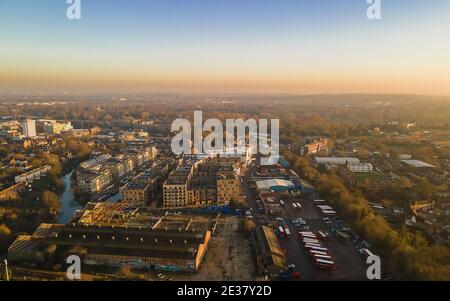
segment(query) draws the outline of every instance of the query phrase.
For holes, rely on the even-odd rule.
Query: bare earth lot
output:
[[[211,281],[249,281],[255,279],[255,270],[251,254],[249,242],[244,233],[238,230],[239,220],[237,217],[225,217],[221,219],[217,234],[213,238],[199,272],[191,275],[182,275],[175,277],[176,280]]]

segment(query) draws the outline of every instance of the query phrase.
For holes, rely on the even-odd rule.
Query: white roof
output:
[[[352,164],[356,164],[360,163],[360,160],[358,158],[344,157],[315,157],[316,162],[319,164],[323,164],[327,163],[334,164],[348,164],[346,163]]]
[[[271,187],[280,186],[286,187],[290,187],[294,186],[293,182],[289,180],[275,179],[269,179],[271,180],[266,180],[258,181],[256,182],[258,189],[270,189]]]
[[[430,167],[436,167],[432,165],[422,161],[418,160],[403,160],[401,161],[409,165],[417,168]]]

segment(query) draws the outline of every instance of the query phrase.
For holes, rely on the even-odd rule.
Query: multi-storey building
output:
[[[136,154],[119,155],[111,159],[109,155],[103,155],[90,160],[83,163],[77,171],[78,189],[79,192],[85,194],[93,194],[97,193],[120,180],[121,177],[134,171],[143,164],[156,157],[157,153],[156,148],[145,148],[144,150]]]
[[[88,169],[93,168],[105,162],[111,158],[111,155],[107,154],[103,154],[91,159],[84,162],[79,165],[83,168],[84,168]]]
[[[0,122],[0,135],[5,136],[11,138],[15,138],[20,136],[21,134],[21,130],[20,132],[21,126],[21,125],[18,121],[14,120],[10,121],[2,122]]]
[[[44,124],[44,129],[46,133],[51,134],[60,134],[63,132],[67,132],[73,129],[73,127],[71,123],[69,122],[65,123],[61,123],[54,121],[50,122],[48,122]]]
[[[37,136],[36,133],[36,122],[35,120],[27,119],[22,123],[23,133],[24,137],[29,138],[33,138]]]
[[[194,167],[192,163],[185,163],[180,165],[170,174],[163,187],[163,207],[183,207],[188,205],[187,196],[188,181],[191,176],[192,171]]]
[[[15,177],[15,182],[18,183],[33,182],[33,180],[38,179],[42,176],[46,174],[51,170],[51,166],[50,165],[46,165],[39,168],[30,171],[19,175]]]
[[[227,158],[207,158],[198,161],[182,162],[169,176],[163,187],[164,207],[197,207],[215,204],[227,204],[232,200],[238,200],[240,192],[240,183],[238,177],[240,163],[239,159]]]
[[[121,200],[124,204],[137,208],[145,206],[149,200],[151,193],[151,186],[149,182],[132,181],[126,185],[120,188]]]
[[[304,155],[319,154],[328,155],[328,149],[329,151],[328,144],[329,144],[327,139],[323,138],[320,139],[309,143],[305,145],[303,151]]]
[[[88,171],[90,172],[77,173],[77,183],[78,191],[83,194],[93,194],[97,193],[106,188],[111,184],[113,179],[109,168],[104,168],[102,169],[94,170]]]
[[[231,172],[224,171],[217,174],[217,204],[228,205],[232,201],[238,201],[240,198],[240,182],[238,178],[235,173]]]

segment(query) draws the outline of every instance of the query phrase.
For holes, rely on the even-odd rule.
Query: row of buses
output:
[[[325,200],[314,200],[314,204],[319,211],[322,216],[325,217],[334,217],[336,216],[336,212],[335,211],[332,207],[327,204]]]
[[[314,264],[318,269],[327,270],[335,270],[335,265],[333,259],[328,250],[321,242],[322,236],[326,236],[323,232],[319,237],[311,231],[300,231],[299,234],[299,239],[312,258]]]

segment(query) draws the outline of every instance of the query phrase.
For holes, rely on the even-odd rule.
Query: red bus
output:
[[[329,255],[328,252],[320,251],[312,249],[310,249],[309,252],[312,257],[314,254],[321,255]]]
[[[307,237],[316,238],[316,235],[313,233],[312,232],[308,233],[304,232],[305,233],[301,232],[298,234],[304,237]]]
[[[278,230],[280,237],[284,238],[285,236],[285,232],[283,228],[284,227],[279,226]]]
[[[304,243],[305,248],[322,248],[324,247],[320,244],[312,243]]]
[[[331,261],[332,259],[332,257],[328,255],[316,254],[315,254],[312,256],[316,259],[328,260]]]
[[[314,205],[318,206],[321,205],[326,205],[326,201],[324,200],[314,200]]]
[[[322,210],[332,210],[334,209],[330,206],[326,205],[318,205],[317,207]]]
[[[299,234],[304,235],[315,235],[313,232],[309,231],[300,231]]]
[[[320,269],[327,270],[333,270],[335,269],[334,262],[329,260],[316,259],[315,262],[316,267]]]
[[[306,240],[312,240],[317,241],[318,240],[315,236],[314,238],[312,237],[305,236],[301,238],[305,241]]]
[[[303,239],[303,242],[306,243],[320,244],[320,241],[315,239]]]
[[[311,245],[305,245],[305,248],[318,251],[328,252],[328,249],[327,248]]]
[[[322,213],[324,216],[335,216],[336,214],[337,213],[333,210],[323,210]]]
[[[367,258],[371,256],[373,256],[373,254],[370,250],[366,249],[363,249],[363,255]]]

